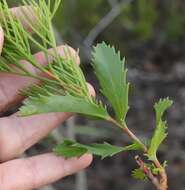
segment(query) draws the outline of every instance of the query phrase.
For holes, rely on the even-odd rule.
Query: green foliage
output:
[[[156,115],[156,125],[157,125],[162,121],[162,117],[163,117],[165,111],[172,106],[173,102],[174,101],[169,100],[169,98],[165,98],[167,99],[160,99],[158,103],[155,103],[154,107]]]
[[[39,64],[33,55],[33,52],[30,45],[34,44],[39,50],[44,52],[46,56],[46,59],[49,59],[49,56],[53,58],[53,60],[58,59],[59,56],[56,55],[56,51],[52,53],[48,53],[48,48],[51,47],[56,49],[56,43],[55,39],[54,34],[51,27],[51,21],[56,10],[61,0],[54,0],[51,9],[51,4],[50,0],[49,0],[47,5],[46,0],[39,0],[36,4],[36,2],[32,0],[28,1],[24,1],[22,2],[24,6],[19,13],[19,19],[12,14],[7,5],[6,0],[3,0],[0,4],[0,8],[1,16],[0,23],[3,28],[5,37],[5,42],[2,53],[0,61],[0,70],[4,72],[10,72],[14,74],[36,78],[39,78],[36,75],[28,70],[25,64],[21,64],[19,60],[25,59],[23,60],[27,61],[41,72],[47,73],[49,71]],[[35,33],[34,36],[26,30],[28,29]],[[41,80],[46,81],[46,78],[40,77]],[[22,22],[23,22],[27,27],[22,26]],[[39,38],[41,42],[39,44],[38,39]]]
[[[101,104],[96,103],[89,93],[85,78],[80,68],[77,64],[74,55],[71,55],[68,48],[65,49],[65,58],[63,58],[57,53],[55,36],[51,26],[51,21],[58,7],[60,2],[59,0],[55,0],[52,5],[50,1],[40,0],[37,3],[32,0],[28,2],[23,1],[24,5],[30,6],[21,10],[21,18],[35,34],[33,37],[23,26],[19,20],[12,15],[5,0],[0,5],[0,9],[3,13],[1,23],[5,32],[5,44],[0,61],[0,69],[1,71],[39,79],[42,81],[42,85],[36,85],[27,89],[23,94],[30,98],[26,102],[24,107],[21,110],[22,115],[27,115],[50,112],[65,111],[81,113],[88,115],[92,115],[103,118],[106,118],[108,114]],[[39,50],[44,52],[46,61],[48,60],[48,66],[41,66],[32,54],[31,46],[32,42]],[[29,62],[33,67],[50,76],[50,78],[37,76],[31,72],[20,62],[23,59]],[[53,47],[53,52],[48,52],[48,48]],[[39,37],[41,41],[40,44],[35,36]],[[60,103],[55,101],[60,99]],[[51,102],[52,106],[48,107],[48,106]],[[34,16],[35,22],[33,23],[33,18]],[[62,109],[59,110],[59,104]],[[61,98],[57,98],[60,94]],[[47,100],[49,104],[45,104]],[[77,108],[73,108],[75,104]]]
[[[116,53],[115,48],[103,43],[97,45],[94,49],[93,56],[93,65],[95,72],[95,73],[99,80],[102,90],[102,92],[107,98],[112,105],[114,109],[116,115],[117,121],[118,119],[121,123],[122,122],[124,121],[129,108],[128,103],[129,84],[127,83],[126,79],[126,75],[127,71],[125,68],[125,59],[121,60],[120,56],[120,52]]]
[[[129,151],[134,150],[134,151],[139,150],[143,150],[143,146],[139,143],[135,141],[136,142],[134,142],[130,145],[129,145],[126,147],[124,148]]]
[[[163,121],[163,116],[165,111],[171,106],[173,102],[168,98],[160,100],[158,103],[155,104],[154,109],[155,107],[156,119],[156,128],[150,144],[148,152],[148,158],[151,160],[155,160],[157,159],[156,155],[159,147],[164,140],[167,136],[166,130],[167,128],[166,121]]]
[[[132,176],[136,179],[141,180],[145,180],[147,179],[147,175],[143,170],[142,168],[138,168],[134,170],[133,169]],[[144,163],[146,170],[150,171],[154,176],[156,176],[161,172],[162,168],[158,168],[152,163]]]
[[[143,180],[147,179],[147,177],[145,173],[144,173],[142,169],[139,168],[132,171],[132,177],[139,180]]]
[[[41,83],[27,88],[21,93],[27,98],[20,110],[22,116],[54,112],[72,112],[103,119],[114,124],[125,132],[131,138],[132,144],[123,148],[106,143],[85,145],[70,140],[66,140],[61,144],[56,146],[53,151],[58,155],[68,158],[73,157],[78,157],[88,153],[100,156],[102,158],[110,157],[118,153],[125,151],[132,151],[139,150],[143,151],[143,155],[147,155],[150,161],[157,160],[157,152],[161,144],[167,135],[166,130],[167,128],[166,123],[163,119],[164,112],[172,105],[172,101],[168,98],[161,100],[154,106],[156,114],[156,128],[148,149],[132,132],[127,126],[125,121],[128,110],[129,83],[127,81],[127,70],[125,67],[125,59],[121,60],[120,52],[116,52],[115,48],[103,42],[94,47],[93,54],[93,66],[101,87],[103,95],[106,97],[113,108],[115,114],[115,118],[111,117],[102,103],[91,96],[83,73],[77,63],[76,55],[72,54],[68,47],[64,48],[64,55],[62,56],[58,53],[55,36],[52,27],[52,20],[60,4],[60,0],[38,0],[37,3],[33,0],[23,0],[24,7],[20,12],[20,18],[15,17],[9,9],[6,0],[0,1],[0,13],[1,11],[0,23],[4,30],[5,42],[0,59],[0,71],[34,78],[39,79]],[[37,47],[38,50],[43,52],[44,57],[48,63],[46,67],[39,63],[33,55],[32,45]],[[163,166],[156,167],[155,161],[154,164],[144,164],[151,170],[154,175],[158,175],[160,180],[160,174]],[[137,169],[133,171],[133,176],[138,179],[144,179],[147,177],[142,169]],[[143,20],[147,14],[142,5],[139,6]],[[33,71],[35,69],[43,75],[37,76]],[[28,68],[28,64],[33,67],[32,72]],[[150,26],[147,21],[143,26]],[[139,2],[146,4],[146,0],[143,0]],[[52,48],[52,50],[48,51],[48,48]],[[22,25],[23,21],[26,27]]]
[[[69,140],[65,140],[62,144],[56,146],[53,150],[54,153],[59,156],[64,156],[66,158],[79,157],[85,154],[86,152],[87,154],[87,149],[83,147],[74,146],[75,143],[74,142]]]
[[[52,95],[50,96],[40,96],[36,98],[30,98],[26,101],[25,102],[24,106],[20,109],[22,116],[45,113],[56,112],[67,112],[78,113],[96,117],[101,118],[106,120],[109,116],[104,107],[100,104],[101,105],[96,104],[93,102],[89,102],[83,98],[71,96],[70,95],[62,96]]]
[[[135,144],[124,147],[122,147],[114,146],[108,143],[98,144],[84,145],[70,140],[66,140],[61,144],[57,145],[54,149],[54,152],[58,155],[68,158],[76,156],[82,155],[88,152],[89,153],[99,156],[103,159],[107,157],[111,157],[114,156],[114,155],[124,151],[137,150],[138,148],[139,147]]]

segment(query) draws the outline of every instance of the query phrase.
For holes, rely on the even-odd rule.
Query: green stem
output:
[[[138,143],[142,148],[145,153],[148,151],[146,145],[145,147],[144,143],[142,143],[140,139],[137,137],[136,136],[127,126],[126,123],[121,124],[112,118],[109,118],[110,123],[111,122],[123,130],[133,141]]]
[[[142,147],[144,154],[147,154],[148,153],[148,149],[141,141],[127,126],[126,123],[122,123],[122,124],[117,121],[111,117],[107,119],[109,120],[108,121],[114,124],[120,128],[135,142],[136,142]],[[165,169],[163,168],[158,160],[158,159],[152,161],[156,167],[157,168],[161,169],[160,170],[159,174],[160,178],[159,179],[159,183],[160,187],[158,188],[156,187],[157,189],[162,190],[166,190],[168,189],[167,182],[168,184],[167,179],[167,175]],[[155,184],[153,185],[156,186]]]

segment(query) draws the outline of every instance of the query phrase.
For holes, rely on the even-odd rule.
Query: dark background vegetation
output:
[[[87,80],[94,85],[95,88],[99,88],[98,84],[93,74],[90,64],[90,52],[93,44],[104,41],[115,45],[116,49],[120,49],[121,55],[126,57],[127,63],[127,68],[129,69],[128,78],[132,85],[130,95],[130,110],[127,121],[130,128],[139,136],[145,140],[151,137],[154,127],[154,118],[153,105],[159,98],[168,96],[174,100],[174,104],[167,114],[169,126],[169,132],[168,139],[164,145],[160,149],[159,156],[161,160],[168,160],[169,190],[173,189],[184,190],[185,182],[185,79],[185,0],[76,0],[63,0],[62,6],[56,17],[54,25],[58,43],[66,43],[77,49],[79,47],[82,63],[82,67],[86,74]],[[69,177],[55,184],[42,188],[42,190],[112,190],[120,190],[124,189],[133,190],[143,190],[152,189],[151,184],[146,181],[142,182],[135,180],[130,177],[132,169],[136,167],[134,160],[134,154],[129,154],[125,153],[102,161],[98,158],[94,158],[94,162],[90,168],[74,177]],[[130,141],[126,136],[106,123],[99,121],[94,121],[77,116],[70,120],[62,127],[53,132],[51,135],[28,151],[26,154],[33,155],[51,150],[53,144],[61,140],[62,136],[69,136],[85,143],[107,141],[114,144],[121,145],[125,145]],[[10,1],[11,6],[18,5],[21,1]],[[98,92],[97,96],[102,96]]]

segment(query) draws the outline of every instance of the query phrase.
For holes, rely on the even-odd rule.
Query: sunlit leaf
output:
[[[95,143],[95,144],[86,145],[75,142],[69,140],[65,140],[62,144],[57,145],[55,149],[54,147],[54,152],[58,155],[63,156],[68,158],[77,156],[82,155],[88,152],[89,153],[99,156],[103,159],[107,157],[110,157],[121,152],[126,151],[135,150],[139,148],[134,144],[135,145],[130,145],[125,147],[115,146],[105,142],[103,144],[99,144]]]
[[[21,115],[24,116],[38,114],[54,112],[69,112],[83,114],[87,115],[107,119],[105,118],[109,117],[107,112],[105,108],[101,105],[98,105],[92,102],[92,103],[85,100],[86,99],[70,96],[71,95],[63,96],[52,95],[50,96],[42,96],[35,98],[31,98],[27,100],[22,108],[20,108]]]
[[[161,100],[155,104],[154,109],[155,107],[156,117],[156,128],[150,144],[148,152],[148,156],[150,160],[156,160],[156,155],[159,148],[159,147],[164,140],[167,136],[167,131],[166,133],[167,125],[165,120],[164,122],[162,118],[164,113],[170,106],[171,106],[173,102],[168,98]]]
[[[132,171],[132,177],[134,177],[136,179],[141,180],[145,180],[147,178],[146,175],[143,171],[144,170],[142,170],[139,168]]]
[[[128,103],[128,97],[129,85],[126,80],[126,77],[127,71],[125,68],[125,59],[121,60],[120,53],[120,52],[116,53],[115,48],[103,43],[97,45],[94,49],[93,56],[93,65],[95,72],[96,75],[99,80],[102,90],[102,92],[107,98],[113,107],[115,113],[118,121],[124,121],[129,108]]]
[[[86,153],[87,153],[88,150],[87,149],[82,147],[76,147],[71,145],[75,144],[71,141],[66,140],[65,142],[64,140],[64,143],[57,146],[53,149],[53,152],[57,155],[61,156],[61,155],[67,158],[76,157],[78,157],[84,155]]]

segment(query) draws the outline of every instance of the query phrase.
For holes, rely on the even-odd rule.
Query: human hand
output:
[[[1,160],[0,169],[0,190],[28,190],[37,188],[53,182],[68,175],[70,175],[88,166],[92,160],[92,156],[88,154],[78,158],[66,159],[58,157],[51,153],[36,156],[28,158],[15,159],[19,156],[26,150],[36,143],[41,139],[46,136],[55,128],[59,126],[59,124],[63,122],[72,115],[68,113],[52,113],[50,114],[45,114],[37,116],[25,117],[21,118],[14,115],[7,117],[0,118],[0,162]],[[22,77],[9,74],[0,73],[0,113],[4,112],[8,108],[22,101],[23,99],[18,92],[33,83],[38,83],[38,81]],[[40,64],[47,64],[46,60],[43,53],[38,53],[34,55]],[[0,27],[0,53],[3,46],[3,31]],[[11,10],[15,16],[19,17],[20,8],[15,8]],[[58,50],[61,55],[64,55],[63,46],[59,46]],[[33,72],[38,72],[32,67],[28,63],[28,68]],[[71,47],[70,49],[71,53],[76,56],[75,52]]]

